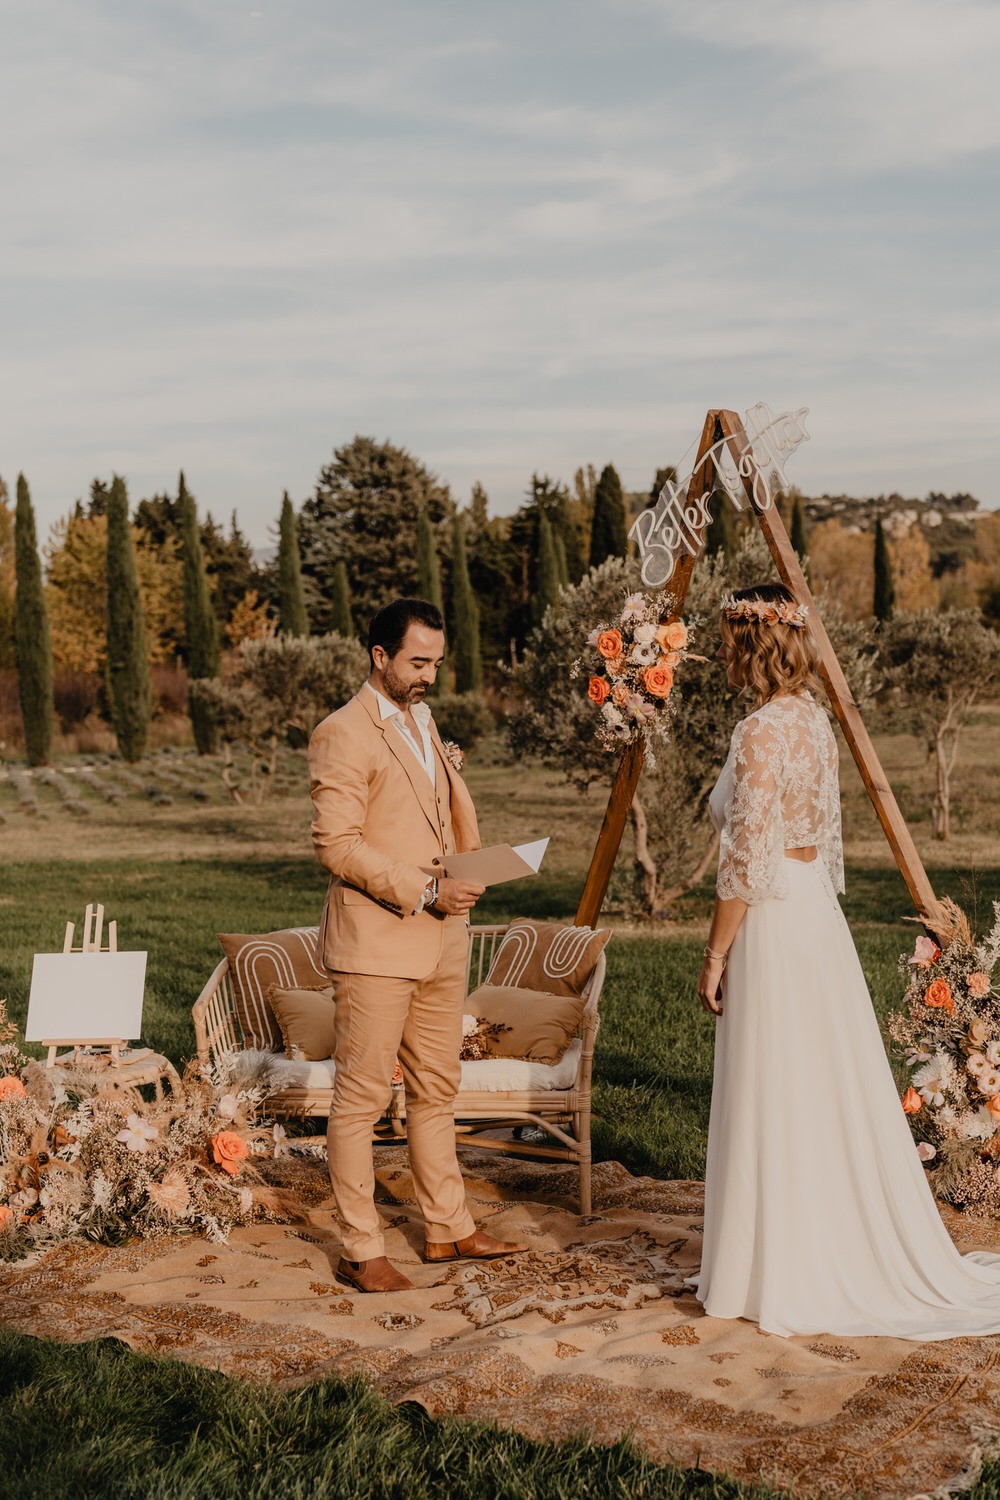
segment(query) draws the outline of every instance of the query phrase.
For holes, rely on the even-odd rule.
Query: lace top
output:
[[[739,898],[750,904],[787,895],[784,850],[815,845],[836,891],[844,890],[837,747],[827,716],[809,693],[776,697],[743,719],[734,729],[729,755],[710,798],[711,815],[721,838],[717,892],[721,898]]]

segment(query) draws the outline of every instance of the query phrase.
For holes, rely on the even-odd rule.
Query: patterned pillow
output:
[[[318,927],[287,929],[261,935],[219,934],[219,939],[228,960],[234,995],[234,1006],[245,1048],[282,1051],[282,1036],[277,1022],[267,1003],[266,994],[270,985],[277,984],[287,987],[308,987],[319,984],[329,984],[329,974],[321,967],[317,951]]]
[[[611,935],[611,929],[595,929],[526,920],[513,921],[497,949],[485,981],[487,985],[506,985],[565,996],[580,995],[595,967],[599,956]]]

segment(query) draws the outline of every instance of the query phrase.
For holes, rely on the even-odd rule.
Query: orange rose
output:
[[[673,683],[673,668],[659,663],[646,669],[643,675],[643,679],[647,692],[653,697],[665,699],[669,696]]]
[[[610,688],[606,679],[602,677],[592,676],[589,680],[587,692],[588,698],[598,706],[602,706],[610,694]]]
[[[943,978],[937,978],[931,982],[924,994],[924,1003],[930,1008],[944,1008],[949,1014],[954,1013],[955,1005],[950,987]]]
[[[8,1228],[15,1219],[15,1215],[8,1205],[0,1205],[0,1233]]]
[[[596,642],[596,648],[599,654],[608,661],[622,656],[624,647],[621,633],[616,629],[609,629],[598,634]]]
[[[680,620],[658,627],[655,638],[663,651],[679,651],[686,647],[688,640],[688,634],[686,626]]]
[[[27,1096],[25,1086],[19,1077],[11,1075],[0,1078],[0,1101],[9,1098],[18,1098]]]
[[[246,1142],[237,1132],[223,1131],[211,1139],[214,1161],[229,1175],[236,1175],[240,1169],[238,1164],[248,1156],[248,1147]]]
[[[986,1106],[987,1111],[993,1120],[1000,1122],[1000,1096],[995,1095],[986,1101]]]
[[[911,1085],[902,1097],[902,1108],[907,1115],[912,1115],[917,1113],[923,1108],[923,1100],[917,1091]]]

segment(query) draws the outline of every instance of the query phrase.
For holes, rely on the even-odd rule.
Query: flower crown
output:
[[[783,624],[795,629],[806,629],[808,607],[797,602],[744,599],[736,599],[732,594],[722,601],[721,611],[729,619],[759,620],[770,625]]]

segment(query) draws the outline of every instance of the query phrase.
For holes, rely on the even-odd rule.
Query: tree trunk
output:
[[[703,879],[717,854],[719,843],[719,834],[714,832],[702,857],[687,878],[667,889],[662,895],[662,904],[664,908],[690,891]]]
[[[635,859],[644,914],[651,917],[655,915],[658,875],[656,864],[648,849],[648,820],[642,804],[637,793],[633,795],[630,807],[630,816],[634,835]]]

